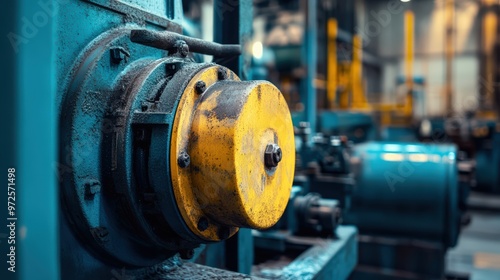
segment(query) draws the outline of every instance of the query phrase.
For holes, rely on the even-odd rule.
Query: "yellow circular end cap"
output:
[[[263,81],[242,82],[228,69],[221,67],[209,67],[199,72],[188,84],[178,106],[173,126],[170,160],[173,189],[178,208],[188,227],[197,235],[207,240],[214,241],[225,239],[234,234],[241,227],[260,229],[269,228],[279,220],[287,205],[293,181],[295,165],[295,153],[293,127],[290,113],[286,102],[279,90],[270,83]],[[278,145],[283,156],[275,168],[266,164],[265,159],[266,147],[273,144]],[[177,160],[183,152],[190,155],[190,165],[184,168],[178,167]],[[197,81],[203,81],[206,85],[206,91],[200,95],[194,89]],[[226,72],[227,79],[219,82],[218,73],[221,69]]]
[[[289,110],[286,102],[279,90],[272,84],[262,81],[241,82],[237,81],[223,81],[215,84],[208,89],[197,109],[192,128],[192,132],[198,140],[190,146],[192,164],[195,169],[193,180],[197,198],[202,204],[207,205],[206,211],[214,220],[234,226],[261,229],[269,228],[279,220],[287,205],[294,176],[295,160],[295,153],[293,127]],[[265,160],[266,146],[276,144],[281,150],[281,159],[276,167],[266,166]]]

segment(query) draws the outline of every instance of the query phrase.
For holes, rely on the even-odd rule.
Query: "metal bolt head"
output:
[[[278,147],[276,151],[275,152],[274,154],[273,152],[273,160],[277,163],[279,163],[281,161],[282,157],[282,152],[280,148]]]
[[[183,40],[177,40],[174,45],[173,49],[169,50],[169,52],[177,53],[178,54],[182,57],[186,57],[189,53],[189,47],[185,41]]]
[[[203,81],[198,81],[195,86],[195,90],[197,94],[202,94],[206,89],[206,83]]]
[[[227,79],[227,72],[222,68],[218,68],[217,73],[218,78],[219,80],[223,80]]]
[[[188,45],[184,42],[182,43],[181,43],[178,49],[178,50],[182,57],[186,57],[189,53],[189,49]]]
[[[198,230],[202,231],[206,231],[204,230],[208,229],[209,223],[207,218],[205,217],[201,217],[198,222],[197,226]]]
[[[190,157],[185,151],[181,152],[179,156],[177,161],[180,168],[186,168],[190,163]]]
[[[280,147],[276,144],[272,143],[274,144],[269,144],[266,146],[264,158],[266,167],[271,168],[277,167],[278,163],[281,161],[282,157],[282,151]]]

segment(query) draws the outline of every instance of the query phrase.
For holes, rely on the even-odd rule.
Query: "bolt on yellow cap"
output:
[[[233,73],[222,67],[210,67],[197,74],[189,83],[178,107],[173,128],[171,155],[171,170],[174,192],[179,209],[189,228],[196,234],[205,239],[214,241],[224,239],[235,233],[239,227],[259,229],[269,228],[277,222],[283,213],[288,202],[294,174],[295,162],[295,153],[293,127],[289,110],[286,102],[279,90],[269,82],[261,81],[239,81]],[[185,152],[189,155],[190,165],[183,167],[179,166],[177,158],[185,156]],[[206,86],[201,94],[195,85],[202,80]]]

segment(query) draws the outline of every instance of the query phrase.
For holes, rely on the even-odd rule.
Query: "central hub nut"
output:
[[[277,167],[282,158],[282,151],[278,144],[270,144],[266,146],[266,148],[264,158],[266,167],[270,168],[274,168]]]

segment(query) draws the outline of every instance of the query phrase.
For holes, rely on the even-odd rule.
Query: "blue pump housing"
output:
[[[355,171],[356,185],[353,191],[351,209],[345,214],[344,219],[347,224],[355,224],[362,234],[369,234],[386,236],[390,237],[403,236],[407,238],[431,241],[440,243],[447,247],[452,247],[456,244],[461,223],[461,214],[459,208],[460,189],[459,189],[456,156],[457,151],[455,145],[447,145],[405,144],[386,142],[370,142],[354,146],[354,160],[359,162]]]

